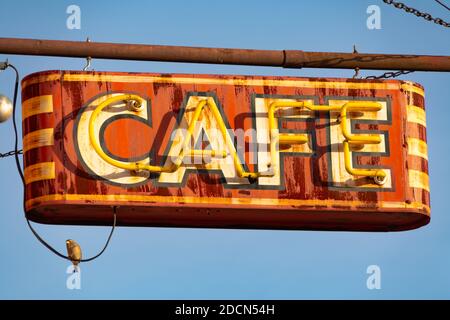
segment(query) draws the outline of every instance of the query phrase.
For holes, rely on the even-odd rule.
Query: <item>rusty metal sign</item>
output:
[[[32,220],[44,223],[110,225],[112,206],[120,207],[117,219],[119,225],[150,226],[389,231],[413,229],[428,224],[430,217],[427,146],[423,88],[415,83],[393,80],[377,80],[157,74],[60,71],[46,71],[27,76],[22,82],[23,142],[26,189],[26,214]]]

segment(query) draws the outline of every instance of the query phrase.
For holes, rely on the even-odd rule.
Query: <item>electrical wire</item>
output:
[[[446,4],[439,0],[435,0],[435,2],[436,2],[446,9],[450,11],[450,6],[449,8]]]
[[[7,62],[6,61],[5,68],[10,67],[16,72],[16,77],[14,89],[13,106],[13,124],[15,139],[14,150],[14,154],[17,170],[20,176],[23,186],[23,209],[26,214],[25,197],[25,193],[26,185],[23,171],[20,162],[19,158],[18,141],[18,132],[16,120],[16,107],[18,94],[19,80],[19,73],[16,67]],[[33,227],[30,220],[25,214],[25,218],[30,230],[40,243],[56,255],[64,259],[71,261],[69,257],[61,253],[54,248],[41,237]],[[105,245],[99,253],[89,258],[84,259],[80,259],[79,262],[88,262],[93,260],[101,256],[108,246],[115,229],[116,223],[117,208],[115,205],[113,208],[113,224]]]

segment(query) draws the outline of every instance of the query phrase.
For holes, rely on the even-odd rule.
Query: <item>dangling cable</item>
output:
[[[15,155],[14,153],[17,170],[20,176],[23,186],[23,207],[24,213],[26,212],[25,199],[25,189],[26,187],[24,175],[20,164],[18,148],[18,133],[16,121],[16,105],[18,93],[19,81],[19,73],[17,69],[12,65],[7,62],[5,64],[0,66],[1,69],[5,69],[9,67],[13,69],[16,74],[16,78],[14,90],[13,105],[13,123],[15,139]],[[71,261],[69,257],[61,253],[55,249],[48,243],[43,239],[41,238],[37,232],[33,227],[29,219],[25,213],[25,218],[30,229],[33,234],[41,244],[43,244],[45,247],[58,256],[64,259]],[[93,260],[97,258],[102,255],[108,246],[115,229],[116,223],[117,208],[115,205],[113,208],[113,224],[110,233],[104,246],[101,251],[97,254],[89,258],[85,259],[81,259],[77,262],[88,262]]]

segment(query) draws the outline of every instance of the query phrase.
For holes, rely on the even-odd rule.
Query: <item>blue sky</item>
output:
[[[21,207],[22,188],[12,158],[0,159],[0,298],[7,299],[253,299],[367,299],[450,298],[450,218],[448,202],[449,169],[450,73],[413,73],[402,78],[421,83],[425,87],[427,113],[431,187],[432,220],[428,226],[412,231],[396,233],[372,233],[151,228],[118,228],[106,253],[96,261],[82,265],[82,290],[67,290],[66,283],[68,263],[52,254],[39,244],[28,230]],[[269,49],[291,49],[350,52],[355,43],[360,52],[450,55],[450,30],[425,21],[386,5],[381,0],[315,1],[126,1],[16,1],[3,2],[0,37],[11,37],[82,40],[89,36],[94,41]],[[353,72],[349,70],[293,70],[262,67],[225,66],[102,60],[93,60],[94,70],[153,72],[351,77]],[[109,231],[107,227],[84,227],[36,225],[39,232],[60,250],[65,252],[65,239],[74,238],[81,244],[86,256],[91,256],[100,249]],[[33,72],[51,69],[82,69],[86,61],[82,59],[12,56],[0,55],[1,60],[8,58],[19,70],[22,77]],[[404,0],[410,5],[450,21],[450,13],[432,1]],[[368,290],[366,286],[366,267],[373,264],[381,266],[382,290]],[[372,3],[381,7],[382,30],[368,30],[366,26],[366,9]],[[81,7],[81,30],[66,29],[66,9],[71,3]],[[0,123],[0,152],[10,151],[13,146],[12,122]],[[0,72],[0,92],[12,97],[13,71]],[[362,74],[380,74],[376,71]]]

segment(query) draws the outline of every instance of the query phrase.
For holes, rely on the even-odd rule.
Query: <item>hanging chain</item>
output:
[[[401,9],[407,12],[413,14],[426,20],[431,22],[431,21],[435,23],[444,27],[450,28],[450,23],[443,20],[444,19],[438,18],[434,18],[431,14],[423,12],[420,11],[414,8],[408,6],[401,2],[396,2],[392,0],[383,0],[384,3],[391,5],[398,9]]]
[[[409,13],[416,15],[417,17],[421,17],[428,21],[431,21],[439,25],[446,27],[450,27],[450,23],[445,21],[440,18],[435,18],[428,13],[422,12],[414,8],[408,6],[400,2],[396,2],[392,0],[383,0],[384,3],[391,5],[398,9],[401,9]],[[387,72],[379,76],[368,76],[363,79],[383,79],[396,78],[396,77],[414,72],[415,71],[401,70],[399,71]]]
[[[363,79],[384,79],[395,78],[401,75],[409,74],[415,71],[401,70],[400,71],[390,72],[386,72],[383,74],[379,76],[368,76]]]
[[[13,150],[5,153],[0,153],[0,158],[4,158],[15,155],[17,153]],[[17,154],[21,154],[24,152],[21,150],[19,150],[18,149]]]

